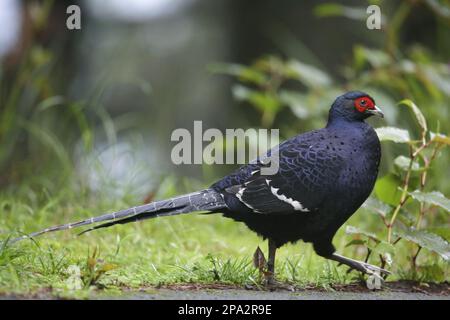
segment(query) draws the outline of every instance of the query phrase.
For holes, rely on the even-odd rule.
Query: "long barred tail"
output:
[[[111,220],[113,221],[95,226],[80,233],[80,234],[97,229],[111,226],[117,224],[122,224],[157,217],[175,215],[200,211],[207,211],[214,212],[221,209],[226,208],[225,202],[219,193],[211,189],[206,189],[201,191],[188,194],[164,200],[154,202],[140,206],[134,207],[116,212],[110,213],[80,221],[52,227],[13,239],[9,241],[10,244],[24,239],[31,238],[47,233],[57,231],[64,230]]]

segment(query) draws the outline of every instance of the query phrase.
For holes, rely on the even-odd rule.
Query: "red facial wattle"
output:
[[[373,100],[371,98],[367,97],[362,97],[355,99],[354,105],[355,103],[355,108],[360,112],[364,112],[369,109],[375,109],[375,105]]]

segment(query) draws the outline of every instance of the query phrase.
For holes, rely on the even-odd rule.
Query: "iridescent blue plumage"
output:
[[[374,103],[373,99],[365,93],[354,91],[338,97],[331,107],[327,126],[321,129],[301,134],[282,143],[279,147],[279,172],[272,176],[263,176],[258,173],[259,165],[254,164],[245,166],[214,184],[212,188],[223,195],[227,206],[224,215],[238,221],[244,222],[249,228],[273,242],[276,248],[286,243],[301,240],[312,242],[317,253],[325,257],[331,257],[335,250],[332,244],[332,238],[340,226],[361,206],[372,190],[377,176],[381,153],[379,141],[374,129],[363,120],[377,111],[362,113],[355,109],[354,100],[365,96]]]

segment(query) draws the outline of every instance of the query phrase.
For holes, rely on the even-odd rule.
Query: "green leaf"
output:
[[[360,69],[364,66],[366,61],[374,68],[380,68],[388,65],[392,62],[390,56],[381,50],[371,49],[361,46],[355,46],[354,51],[355,63],[357,68]]]
[[[408,130],[402,129],[401,129],[393,127],[381,127],[375,129],[380,141],[392,141],[396,143],[407,143],[411,141]]]
[[[437,191],[435,191],[427,193],[422,192],[418,190],[416,190],[410,193],[411,197],[421,202],[423,202],[429,204],[438,206],[444,209],[449,212],[450,212],[450,199],[446,198],[443,194]]]
[[[448,145],[450,145],[450,137],[447,136],[440,133],[436,133],[430,132],[430,140],[434,142],[441,143]]]
[[[340,4],[334,3],[324,3],[326,4],[317,5],[314,9],[314,14],[320,17],[335,16],[341,16],[344,10],[344,6]]]
[[[412,225],[416,222],[417,218],[416,216],[407,210],[403,208],[401,208],[398,217],[398,219],[406,225]]]
[[[39,112],[43,111],[55,106],[62,105],[64,104],[65,100],[66,99],[62,96],[53,96],[44,100],[37,105],[36,110]]]
[[[384,241],[381,241],[375,245],[372,249],[373,253],[375,254],[379,254],[384,255],[387,253],[389,253],[391,255],[395,255],[395,247],[394,245]]]
[[[424,229],[427,231],[438,235],[443,238],[447,241],[450,241],[450,226],[440,226],[438,227],[431,227]]]
[[[449,19],[450,17],[450,9],[448,5],[448,2],[444,1],[434,0],[425,0],[425,3],[435,12],[440,12],[438,13],[442,16],[441,17]]]
[[[242,65],[237,64],[215,63],[217,64],[212,64],[208,66],[209,71],[215,73],[225,74],[237,77],[240,81],[254,83],[259,85],[264,84],[267,80],[267,76],[262,72],[258,70]]]
[[[426,120],[423,114],[414,102],[408,99],[406,99],[399,102],[399,105],[405,105],[411,108],[419,124],[423,131],[427,131],[427,125]]]
[[[362,7],[352,7],[346,6],[336,3],[326,3],[318,5],[314,8],[314,14],[320,17],[324,17],[341,16],[351,19],[358,20],[363,20],[367,19],[366,8]]]
[[[351,234],[360,235],[367,237],[374,240],[378,242],[380,241],[376,235],[367,231],[360,229],[356,227],[352,226],[348,225],[350,226],[347,226],[345,231],[347,234]]]
[[[403,156],[399,156],[394,160],[394,164],[398,166],[401,169],[407,171],[409,167],[411,160],[411,158]],[[420,168],[419,164],[415,161],[414,161],[411,168],[413,171],[417,171],[421,169]]]
[[[446,261],[450,261],[450,246],[448,242],[441,237],[437,235],[423,230],[407,229],[398,228],[394,230],[394,234],[407,240],[415,243],[420,246],[429,250],[437,253]]]
[[[400,179],[394,174],[390,173],[377,180],[375,187],[375,193],[378,199],[390,205],[395,206],[400,202],[401,192],[398,187],[401,183]]]
[[[332,81],[329,75],[323,71],[314,66],[307,64],[301,62],[296,60],[290,60],[287,64],[289,69],[291,70],[296,79],[297,79],[303,83],[308,87],[317,89],[317,87],[326,87],[331,85]]]
[[[101,272],[107,272],[118,268],[118,266],[114,264],[110,263],[106,263],[102,265],[99,270]]]
[[[296,92],[286,90],[282,90],[280,93],[280,100],[285,104],[290,107],[292,111],[298,118],[302,119],[306,119],[310,115],[308,110],[306,101],[306,97],[304,94]]]
[[[268,92],[262,92],[256,91],[240,85],[235,85],[232,89],[233,96],[238,100],[250,102],[252,105],[256,107],[262,111],[268,110],[274,112],[278,111],[281,108],[282,104],[279,100],[276,95]]]
[[[369,197],[363,204],[362,207],[372,212],[375,212],[379,214],[384,217],[392,210],[392,207],[385,203],[373,197]]]
[[[266,55],[256,60],[251,66],[252,69],[255,70],[267,73],[268,74],[275,75],[287,78],[296,78],[294,72],[289,68],[288,63],[284,61],[279,57],[272,55]]]
[[[439,100],[443,92],[446,96],[450,96],[450,78],[448,75],[447,67],[441,64],[434,63],[432,64],[424,65],[423,63],[421,66],[421,72],[423,72],[425,76],[422,78],[421,76],[421,80],[426,83],[428,91],[434,96],[436,96]]]
[[[357,245],[366,245],[366,241],[359,239],[354,239],[352,240],[345,245],[345,247],[347,247]]]

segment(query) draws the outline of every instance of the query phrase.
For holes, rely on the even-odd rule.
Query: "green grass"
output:
[[[32,240],[25,240],[14,245],[0,247],[0,294],[13,293],[30,294],[50,289],[52,295],[72,297],[86,297],[95,292],[120,292],[127,287],[133,289],[165,284],[186,283],[221,283],[241,285],[260,283],[259,274],[252,264],[253,253],[258,245],[266,252],[266,243],[250,231],[244,225],[218,215],[191,214],[182,216],[160,218],[101,230],[76,237],[78,229],[48,234]],[[125,199],[109,199],[107,195],[92,196],[61,191],[57,196],[46,192],[34,193],[30,191],[24,194],[0,194],[0,240],[6,240],[8,236],[17,236],[19,231],[30,232],[52,225],[74,221],[108,211],[135,205],[137,200],[132,197]],[[278,279],[291,282],[302,287],[311,285],[328,288],[333,283],[352,283],[360,276],[354,272],[346,274],[347,268],[317,256],[310,245],[300,242],[294,245],[287,245],[279,250],[276,267]],[[366,253],[363,248],[344,246],[351,240],[342,227],[333,241],[339,252],[357,259],[364,259]],[[392,269],[396,272],[388,279],[417,278],[417,274],[410,274],[405,258],[398,256]],[[360,211],[347,223],[356,226],[373,225],[374,216]],[[448,279],[448,266],[432,255],[424,255],[426,261],[419,261],[423,265],[442,265],[444,279]],[[75,277],[81,286],[81,290],[73,290],[70,268],[79,268],[81,276]],[[426,280],[426,274],[421,274],[422,280]],[[170,196],[165,194],[157,197]]]

